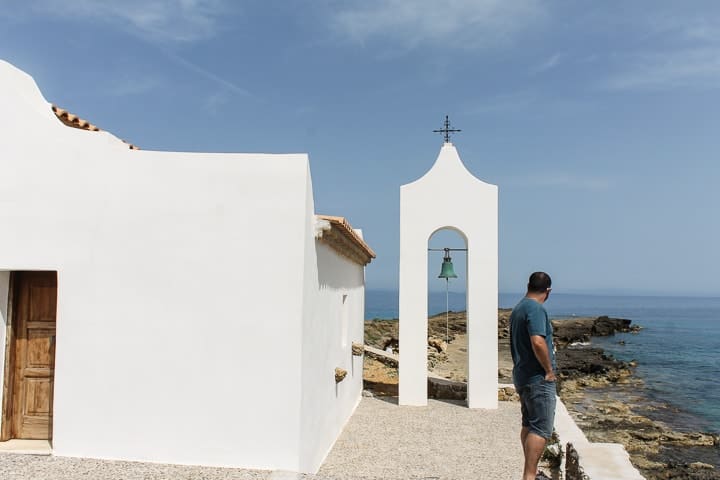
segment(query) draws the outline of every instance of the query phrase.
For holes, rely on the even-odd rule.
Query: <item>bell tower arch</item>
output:
[[[498,269],[498,187],[475,178],[464,166],[455,147],[447,138],[432,168],[419,180],[400,186],[400,243],[399,330],[400,357],[399,372],[399,404],[405,405],[427,406],[427,345],[428,315],[427,307],[428,285],[428,266],[427,241],[434,233],[442,229],[454,229],[465,238],[467,250],[467,271],[466,278],[468,353],[468,392],[467,403],[470,408],[497,408],[497,380],[498,358],[497,335]]]

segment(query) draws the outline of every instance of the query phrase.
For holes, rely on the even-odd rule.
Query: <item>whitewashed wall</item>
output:
[[[434,165],[422,178],[401,187],[400,214],[400,262],[399,333],[400,353],[399,376],[399,403],[403,405],[427,405],[427,284],[428,240],[438,230],[451,227],[464,238],[467,248],[467,277],[466,282],[468,326],[468,406],[472,408],[497,408],[497,367],[498,363],[497,336],[498,268],[498,186],[485,183],[473,176],[464,166],[454,146],[445,142]],[[438,193],[449,189],[451,193],[444,195]]]
[[[317,419],[326,399],[302,396],[303,388],[325,387],[326,368],[340,361],[333,357],[340,348],[325,350],[313,334],[323,332],[325,318],[336,315],[330,310],[308,318],[327,297],[323,289],[307,292],[302,287],[317,267],[308,254],[308,245],[314,247],[311,183],[307,155],[218,154],[133,151],[109,133],[80,131],[60,124],[30,77],[0,60],[0,102],[11,115],[0,116],[0,170],[4,179],[0,184],[0,270],[58,270],[58,299],[53,448],[56,455],[289,470],[314,467],[354,399],[341,386],[341,408],[332,411],[335,420],[319,428],[300,421],[304,412]],[[304,440],[314,440],[315,447],[305,447]]]
[[[306,312],[303,329],[303,371],[301,439],[301,471],[316,472],[361,399],[363,363],[362,356],[352,356],[352,342],[364,344],[364,268],[340,255],[334,250],[317,240],[315,255],[317,269],[307,269],[318,273],[313,281],[307,281],[305,285],[313,285],[317,288],[308,295],[310,311]],[[334,374],[336,366],[349,372],[344,380],[336,384]]]
[[[6,331],[10,320],[8,316],[8,307],[9,281],[10,273],[6,271],[0,271],[0,361],[0,385],[3,381],[5,372],[4,368],[5,366],[4,357],[6,349]],[[3,404],[3,399],[4,389],[0,387],[0,409]],[[2,415],[0,415],[0,430],[2,427]]]

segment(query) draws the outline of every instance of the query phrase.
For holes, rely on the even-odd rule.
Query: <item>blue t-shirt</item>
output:
[[[546,372],[536,357],[531,345],[530,336],[535,335],[544,336],[547,345],[553,370],[556,370],[555,357],[552,338],[553,330],[547,312],[542,304],[532,299],[525,297],[514,308],[510,317],[511,352],[514,364],[513,373],[514,384],[518,387],[539,382],[544,379]]]

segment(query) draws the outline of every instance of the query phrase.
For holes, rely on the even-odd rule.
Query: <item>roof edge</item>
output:
[[[315,215],[317,223],[316,238],[327,244],[340,254],[363,266],[368,264],[377,256],[372,249],[352,227],[346,218],[338,216],[322,215]]]

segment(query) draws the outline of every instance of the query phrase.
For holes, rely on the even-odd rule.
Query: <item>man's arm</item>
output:
[[[553,370],[547,345],[544,337],[540,335],[531,335],[530,338],[533,351],[538,361],[544,369],[546,373],[545,380],[550,381],[555,381],[556,377]]]

